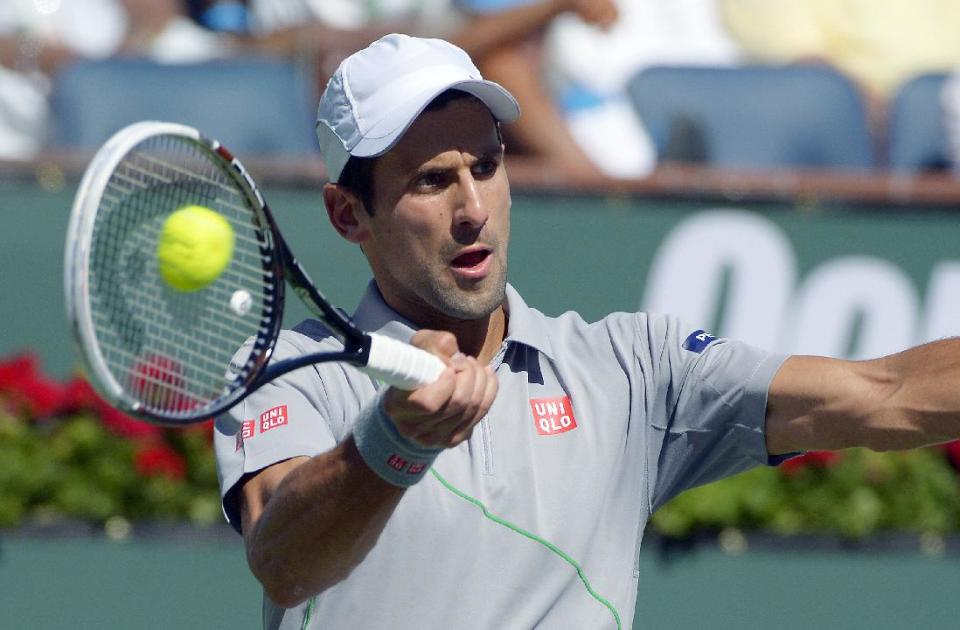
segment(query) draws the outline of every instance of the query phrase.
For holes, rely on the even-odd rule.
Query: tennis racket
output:
[[[285,243],[259,189],[240,162],[223,146],[188,126],[161,122],[140,122],[120,130],[100,148],[84,174],[72,209],[65,249],[65,290],[68,319],[92,384],[114,407],[144,420],[165,425],[184,425],[205,420],[232,407],[260,386],[292,370],[315,363],[334,361],[348,362],[387,384],[409,390],[434,381],[445,366],[436,356],[385,336],[364,332],[321,294]],[[233,227],[235,243],[230,263],[212,283],[194,292],[178,291],[165,283],[158,272],[157,245],[163,223],[172,212],[186,205],[201,205],[220,213]],[[343,348],[270,362],[282,323],[285,281],[340,342]]]

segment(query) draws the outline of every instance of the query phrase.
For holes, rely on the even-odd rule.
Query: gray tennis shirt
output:
[[[474,502],[456,494],[431,473],[406,492],[373,550],[347,579],[296,609],[281,609],[264,597],[265,628],[438,629],[616,628],[615,616],[599,597],[616,609],[625,628],[632,623],[638,584],[638,552],[645,525],[651,513],[681,491],[770,462],[765,446],[764,421],[768,386],[784,358],[735,341],[719,339],[668,316],[640,313],[616,313],[592,324],[571,313],[551,318],[527,306],[513,288],[508,286],[509,334],[492,363],[499,381],[499,396],[468,442],[442,452],[432,469]],[[376,384],[351,366],[329,363],[300,369],[262,388],[216,422],[215,442],[225,515],[239,530],[236,484],[243,476],[290,457],[323,453],[345,438],[361,406],[375,396]],[[372,282],[353,317],[360,327],[407,341],[415,328],[389,308]],[[318,322],[309,320],[281,336],[275,355],[283,357],[339,346]],[[578,562],[597,597],[590,593],[569,561]],[[564,556],[516,530],[520,529],[555,546]]]

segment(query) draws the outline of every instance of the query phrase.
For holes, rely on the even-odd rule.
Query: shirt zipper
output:
[[[492,435],[491,424],[489,420],[489,414],[486,414],[481,420],[471,439],[475,438],[478,443],[477,445],[481,460],[481,466],[483,474],[490,476],[495,474],[492,440]],[[496,372],[502,363],[509,344],[505,340],[501,345],[497,353],[490,361],[490,365]]]

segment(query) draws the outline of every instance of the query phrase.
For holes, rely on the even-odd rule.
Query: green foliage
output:
[[[205,526],[222,520],[212,443],[211,423],[185,429],[163,429],[136,421],[109,408],[81,378],[62,385],[50,381],[37,371],[34,358],[19,357],[0,365],[0,527],[10,528],[29,522],[44,524],[65,520],[79,520],[91,522],[161,520],[186,521]]]
[[[207,525],[221,520],[217,483],[208,431],[163,431],[161,439],[153,438],[147,441],[114,434],[97,418],[88,414],[72,415],[45,422],[34,422],[14,415],[0,414],[0,491],[0,527],[13,527],[27,520],[44,523],[65,519],[105,522],[112,517],[122,517],[130,521],[168,519]]]
[[[853,539],[891,530],[948,533],[960,531],[960,491],[957,474],[943,448],[928,448],[899,453],[876,453],[860,448],[833,454],[820,454],[820,459],[807,457],[777,468],[758,468],[734,477],[685,492],[660,509],[652,519],[653,529],[668,537],[683,538],[702,531],[714,531],[729,528],[765,530],[782,535],[832,533]]]

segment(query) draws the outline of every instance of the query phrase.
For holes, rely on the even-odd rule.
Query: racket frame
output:
[[[290,371],[323,361],[344,361],[360,366],[366,365],[370,357],[371,337],[360,329],[343,313],[331,305],[317,288],[283,239],[272,214],[257,186],[241,162],[217,141],[204,136],[190,126],[158,121],[143,121],[120,130],[101,147],[83,176],[73,205],[65,246],[64,286],[68,320],[86,369],[92,376],[93,385],[106,400],[123,411],[151,422],[175,426],[195,423],[221,413],[240,402],[260,385]],[[205,405],[202,409],[159,413],[150,409],[127,391],[110,370],[98,344],[92,316],[89,276],[92,232],[106,186],[120,162],[141,142],[158,135],[173,135],[193,143],[222,162],[223,172],[229,175],[245,195],[254,211],[267,243],[275,252],[271,271],[275,279],[275,290],[272,297],[270,315],[259,331],[248,359],[233,381],[225,384],[224,395]],[[269,366],[282,325],[285,279],[308,307],[344,345],[343,351],[308,354]]]

